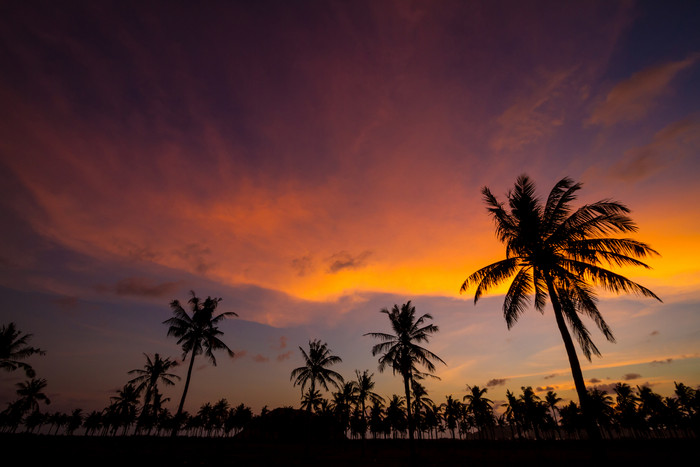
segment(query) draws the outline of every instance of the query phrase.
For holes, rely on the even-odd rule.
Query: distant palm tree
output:
[[[452,435],[452,438],[455,439],[455,431],[460,421],[463,411],[463,404],[458,400],[453,398],[451,394],[446,397],[446,402],[441,405],[442,410],[447,429],[449,429]]]
[[[112,426],[112,432],[114,435],[119,427],[123,428],[122,434],[126,434],[128,428],[136,421],[139,396],[134,384],[126,384],[123,388],[117,391],[117,395],[110,398],[112,402],[107,410],[109,419]]]
[[[38,411],[39,409],[39,402],[43,402],[48,406],[51,402],[47,395],[43,392],[47,385],[47,379],[34,379],[28,381],[17,383],[17,394],[20,398],[18,402],[21,408],[23,413]]]
[[[317,412],[321,407],[324,400],[320,392],[320,391],[310,388],[303,396],[301,402],[301,408],[310,412]]]
[[[467,386],[468,393],[463,397],[463,401],[467,402],[467,412],[472,414],[477,427],[479,428],[479,432],[482,438],[488,428],[492,427],[494,420],[492,401],[483,395],[487,392],[487,388],[481,388],[478,386]]]
[[[128,381],[136,386],[137,393],[141,393],[145,391],[144,398],[144,406],[143,415],[149,416],[152,408],[152,402],[154,398],[159,396],[158,387],[158,383],[161,382],[167,386],[171,386],[175,384],[175,380],[180,380],[179,376],[168,372],[169,369],[178,365],[178,361],[170,360],[170,358],[162,359],[156,352],[152,361],[148,354],[143,354],[146,358],[147,362],[143,369],[138,369],[130,370],[127,374],[135,374],[139,375]]]
[[[201,353],[205,354],[214,366],[216,366],[216,359],[213,352],[217,350],[225,350],[231,358],[235,353],[219,338],[223,333],[216,325],[226,317],[239,316],[233,312],[225,312],[215,316],[213,315],[222,299],[208,297],[203,301],[196,296],[195,292],[191,291],[192,296],[188,302],[191,307],[191,315],[184,309],[178,300],[173,300],[170,305],[174,316],[162,323],[169,326],[167,335],[178,338],[177,344],[183,348],[183,362],[189,353],[191,355],[185,384],[175,419],[179,419],[183,409],[190,382],[195,356]],[[173,436],[177,431],[173,430]]]
[[[301,385],[302,395],[307,383],[311,384],[310,385],[309,395],[313,396],[316,391],[316,384],[317,382],[327,391],[329,383],[339,390],[344,382],[343,376],[327,367],[343,362],[341,358],[332,354],[326,343],[323,343],[317,339],[309,342],[309,353],[299,346],[305,365],[292,370],[289,380],[294,380],[293,386]],[[316,407],[307,405],[307,411]]]
[[[28,378],[34,378],[35,372],[33,368],[28,364],[21,361],[35,354],[41,355],[45,355],[45,351],[40,349],[28,346],[28,343],[33,334],[22,334],[16,327],[15,323],[11,322],[7,325],[0,326],[0,368],[10,372],[22,368]]]
[[[560,399],[554,391],[551,390],[547,392],[545,398],[545,402],[551,411],[554,423],[558,426],[557,413],[558,407],[557,409],[557,404],[562,401],[562,397]]]
[[[621,428],[628,429],[636,429],[640,424],[640,418],[637,411],[637,404],[639,400],[632,389],[629,384],[618,382],[613,388],[615,395],[615,402],[616,402],[614,414],[617,423]]]
[[[385,415],[385,419],[388,426],[393,433],[393,437],[396,438],[400,433],[404,433],[407,425],[405,406],[405,401],[403,397],[394,394],[389,400]]]
[[[440,357],[419,345],[423,342],[427,343],[430,335],[439,331],[438,327],[433,324],[425,324],[425,320],[432,319],[431,314],[424,314],[416,319],[415,314],[415,308],[409,300],[399,309],[398,305],[394,305],[391,311],[385,308],[379,311],[388,316],[394,333],[371,332],[364,334],[381,340],[382,342],[373,346],[372,355],[382,354],[379,360],[379,371],[383,372],[387,367],[391,368],[394,374],[398,373],[403,377],[406,405],[409,439],[413,440],[413,426],[411,414],[411,402],[410,385],[414,378],[433,373],[436,369],[433,361],[445,363]],[[423,373],[417,369],[417,365],[425,366],[427,373]]]
[[[356,399],[361,411],[362,424],[366,427],[367,425],[366,412],[366,401],[368,400],[373,403],[378,402],[383,402],[384,400],[381,396],[373,391],[375,383],[372,379],[374,374],[369,372],[369,370],[364,370],[361,374],[359,370],[356,370],[356,379],[355,383],[356,395]],[[364,431],[362,435],[363,440],[366,434]]]
[[[636,258],[658,253],[645,244],[628,238],[605,237],[609,234],[634,232],[638,228],[628,215],[629,209],[621,203],[605,200],[585,205],[572,212],[571,204],[581,186],[568,178],[562,179],[554,186],[544,206],[535,195],[535,185],[525,174],[517,179],[514,189],[508,193],[509,211],[485,186],[481,192],[496,225],[496,234],[499,240],[506,244],[506,259],[482,268],[467,278],[461,288],[461,293],[476,284],[475,302],[487,291],[515,275],[504,300],[503,311],[509,329],[527,308],[533,292],[535,308],[543,312],[548,297],[551,302],[557,325],[565,346],[579,400],[586,418],[590,437],[599,439],[600,433],[587,412],[586,405],[587,393],[580,365],[567,323],[571,328],[585,357],[590,360],[592,354],[601,355],[579,315],[584,314],[592,318],[608,340],[614,343],[614,337],[597,308],[596,295],[589,284],[597,285],[613,292],[632,292],[660,300],[652,291],[602,266],[648,266]]]

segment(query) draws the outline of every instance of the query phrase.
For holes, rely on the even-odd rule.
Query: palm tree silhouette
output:
[[[467,412],[473,414],[475,422],[480,432],[481,437],[483,437],[487,428],[490,428],[493,424],[494,419],[492,405],[492,401],[483,395],[487,392],[487,388],[481,388],[475,385],[476,386],[466,386],[469,392],[463,397],[463,401],[467,402]]]
[[[317,339],[309,342],[309,350],[308,354],[302,347],[299,347],[304,360],[304,365],[291,371],[290,380],[294,380],[293,386],[301,385],[302,396],[307,383],[310,383],[309,395],[315,398],[316,386],[317,381],[327,392],[329,383],[338,389],[341,388],[340,384],[344,383],[343,377],[338,373],[328,368],[330,366],[342,362],[341,358],[331,354],[331,350],[328,348],[327,343],[322,343]],[[313,404],[306,404],[307,410],[311,410],[317,408]]]
[[[23,334],[17,329],[14,322],[11,322],[7,325],[0,326],[0,368],[10,372],[22,368],[28,378],[34,378],[35,372],[33,368],[28,364],[21,361],[35,354],[45,355],[45,351],[40,349],[28,346],[28,342],[32,338],[32,334]]]
[[[233,312],[225,312],[214,316],[214,312],[222,299],[208,297],[203,302],[191,291],[192,296],[189,301],[191,308],[191,317],[177,299],[173,300],[170,305],[174,316],[162,323],[169,326],[167,335],[177,337],[177,344],[183,348],[183,362],[189,353],[191,355],[185,385],[175,418],[178,419],[182,413],[191,378],[195,356],[201,353],[205,354],[214,366],[216,366],[216,359],[213,352],[217,350],[225,350],[231,358],[235,353],[219,338],[223,333],[216,325],[225,318],[238,315]],[[172,430],[174,436],[177,430]]]
[[[128,382],[136,385],[136,390],[139,394],[145,391],[143,399],[143,410],[140,417],[150,418],[158,414],[153,409],[152,404],[153,400],[159,397],[158,386],[158,382],[161,382],[167,386],[173,386],[176,380],[181,379],[178,375],[167,372],[172,368],[177,366],[178,362],[167,357],[164,361],[157,352],[152,359],[147,354],[143,354],[146,358],[146,365],[142,368],[137,368],[128,372],[130,375],[137,374],[137,376]]]
[[[381,396],[373,391],[376,383],[372,380],[374,373],[369,374],[369,370],[364,370],[361,374],[359,370],[356,370],[356,376],[355,387],[356,393],[355,395],[356,401],[360,407],[363,426],[367,427],[366,412],[366,401],[368,400],[373,403],[378,402],[382,403],[384,400]],[[362,431],[362,438],[365,438],[366,433]]]
[[[392,368],[394,374],[399,373],[403,378],[406,401],[407,421],[410,441],[414,439],[411,412],[411,401],[410,386],[414,377],[422,377],[435,371],[434,360],[445,363],[440,357],[417,344],[427,342],[430,335],[438,331],[438,327],[432,323],[424,325],[425,321],[433,317],[429,314],[424,314],[416,319],[415,314],[415,308],[409,301],[399,308],[395,303],[391,311],[385,308],[379,311],[388,315],[394,334],[374,332],[364,334],[381,340],[382,342],[372,347],[372,355],[383,354],[379,359],[379,371],[383,372],[387,366]],[[427,369],[427,373],[422,373],[417,369],[417,365],[422,365]]]
[[[508,328],[512,327],[527,307],[533,292],[535,308],[542,313],[549,296],[560,333],[566,350],[579,400],[587,420],[589,436],[596,439],[600,438],[600,432],[587,414],[586,401],[587,393],[580,365],[567,323],[571,328],[585,357],[590,360],[592,354],[601,356],[579,314],[591,317],[607,339],[614,343],[614,337],[597,308],[596,295],[590,284],[597,285],[613,292],[632,292],[660,300],[652,291],[602,266],[648,266],[637,259],[658,253],[646,244],[627,238],[604,237],[609,234],[636,232],[637,226],[628,215],[629,209],[621,203],[605,200],[585,205],[572,212],[571,204],[582,185],[566,177],[554,186],[544,206],[535,195],[535,184],[525,175],[521,175],[508,195],[509,211],[485,186],[481,191],[496,225],[496,234],[499,240],[506,244],[506,259],[480,269],[466,279],[459,292],[465,292],[471,285],[476,285],[475,304],[485,292],[515,275],[504,301],[503,310]]]
[[[447,429],[449,429],[452,435],[452,438],[455,439],[455,432],[461,417],[463,404],[458,400],[453,398],[452,395],[447,395],[445,403],[441,404],[441,406]]]
[[[144,397],[144,406],[142,416],[149,417],[156,414],[151,414],[152,410],[152,401],[160,395],[158,391],[158,382],[161,382],[167,386],[171,386],[175,384],[175,380],[180,380],[179,376],[168,372],[169,369],[178,365],[178,361],[170,360],[170,358],[163,359],[156,352],[152,361],[150,356],[144,353],[147,361],[143,369],[138,369],[130,370],[127,374],[135,374],[139,375],[129,381],[130,384],[134,384],[138,393],[145,392]]]
[[[29,412],[34,412],[39,410],[39,402],[43,402],[48,406],[51,402],[47,395],[43,392],[47,385],[47,380],[42,378],[38,379],[34,378],[28,381],[22,382],[16,384],[17,389],[16,393],[20,397],[17,402],[22,414]]]

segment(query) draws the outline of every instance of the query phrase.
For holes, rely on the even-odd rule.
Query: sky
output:
[[[444,360],[425,388],[438,405],[449,395],[461,399],[468,384],[483,387],[497,406],[507,392],[531,385],[542,396],[550,389],[566,400],[577,400],[566,355],[551,309],[529,311],[509,330],[502,315],[503,287],[473,304],[473,290],[460,294],[460,286],[473,271],[506,257],[480,195],[485,186],[503,201],[519,174],[531,176],[542,198],[565,176],[584,184],[575,205],[611,198],[628,205],[640,230],[633,236],[661,253],[646,260],[650,267],[616,270],[654,291],[664,302],[632,295],[613,296],[599,289],[599,308],[617,339],[609,344],[591,321],[586,322],[603,357],[581,362],[587,386],[608,389],[618,382],[649,386],[664,396],[672,395],[674,381],[700,386],[700,6],[694,1],[263,1],[153,2],[3,2],[0,6],[0,244],[0,324],[13,322],[47,353],[29,358],[53,403],[46,410],[101,410],[153,353],[180,360],[183,354],[165,325],[173,298],[186,302],[191,294],[222,298],[217,311],[238,313],[219,325],[235,358],[219,352],[216,367],[198,356],[185,406],[191,413],[222,398],[260,411],[262,407],[299,406],[300,390],[289,379],[310,339],[319,339],[344,361],[333,368],[348,379],[367,368],[385,397],[403,393],[400,377],[378,371],[368,332],[390,332],[389,321],[379,310],[412,301],[418,314],[429,313],[439,330],[426,346]],[[15,385],[26,377],[15,371],[0,375],[0,407],[15,399]],[[183,383],[163,390],[174,413]],[[186,364],[174,371],[185,379]]]

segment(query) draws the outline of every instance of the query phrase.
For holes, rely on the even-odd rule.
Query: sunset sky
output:
[[[27,360],[48,383],[49,410],[102,409],[131,377],[127,372],[145,365],[145,354],[182,358],[175,339],[166,337],[171,299],[187,300],[190,293],[223,298],[218,311],[234,311],[239,317],[222,322],[223,339],[237,356],[218,353],[216,368],[198,356],[185,409],[195,413],[204,402],[246,403],[257,413],[262,407],[299,406],[300,390],[290,382],[290,370],[302,364],[299,347],[318,337],[344,361],[333,369],[352,379],[356,369],[373,371],[380,395],[402,394],[402,383],[388,371],[380,375],[367,332],[391,330],[380,309],[411,300],[419,313],[430,313],[440,330],[426,346],[445,360],[426,389],[438,405],[450,394],[461,400],[467,384],[488,387],[487,396],[500,405],[507,390],[528,386],[577,401],[564,348],[549,306],[542,315],[532,309],[509,331],[502,316],[502,289],[473,304],[473,290],[460,295],[459,287],[473,271],[506,257],[479,193],[485,185],[503,200],[520,173],[534,178],[542,198],[563,176],[584,183],[576,205],[609,197],[627,204],[640,229],[633,237],[648,243],[661,254],[646,261],[653,269],[630,268],[619,271],[654,291],[664,303],[632,295],[610,296],[601,290],[599,307],[618,341],[609,344],[591,321],[585,321],[604,357],[581,362],[587,385],[608,388],[620,380],[671,396],[674,381],[700,386],[700,2],[685,1],[352,1],[66,2],[2,2],[0,18],[0,324],[13,322],[47,353]],[[16,372],[0,374],[0,411],[15,397],[15,384],[26,379]],[[183,383],[164,391],[174,413]],[[185,379],[186,364],[175,371]]]

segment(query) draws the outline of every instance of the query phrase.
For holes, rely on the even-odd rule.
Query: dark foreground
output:
[[[492,442],[445,440],[417,440],[413,455],[407,440],[338,441],[323,443],[311,443],[255,442],[230,439],[188,438],[48,436],[38,435],[0,435],[0,445],[6,466],[129,466],[263,466],[267,465],[296,466],[402,466],[410,465],[421,466],[463,465],[474,466],[514,465],[519,467],[532,465],[545,466],[558,464],[563,467],[601,465],[669,465],[697,458],[697,439],[655,440],[633,441],[628,440],[606,441],[596,445],[585,441],[504,441]]]

